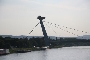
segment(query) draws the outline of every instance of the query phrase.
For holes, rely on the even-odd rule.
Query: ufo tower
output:
[[[43,19],[45,19],[45,17],[38,16],[37,19],[41,20],[40,21],[41,26],[44,37],[45,42],[46,46],[49,46],[49,41],[46,30],[45,29],[43,22]]]

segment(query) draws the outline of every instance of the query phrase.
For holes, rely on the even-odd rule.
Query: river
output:
[[[90,60],[90,46],[81,46],[77,47],[65,47],[61,48],[49,49],[44,50],[40,51],[34,51],[26,53],[15,53],[2,56],[0,56],[0,60]]]

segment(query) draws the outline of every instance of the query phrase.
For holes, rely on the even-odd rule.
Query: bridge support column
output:
[[[42,31],[43,33],[46,46],[49,46],[49,41],[45,28],[43,23],[42,20],[46,18],[44,17],[39,16],[36,18],[40,20],[41,28],[42,26]]]

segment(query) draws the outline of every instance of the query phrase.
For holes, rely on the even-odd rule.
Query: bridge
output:
[[[72,30],[83,33],[87,33],[86,34],[90,32],[81,31],[74,28],[70,28],[66,26],[64,26],[60,27],[60,25],[53,23],[47,22],[47,21],[43,21],[44,18],[45,20],[45,17],[38,16],[37,19],[39,19],[41,21],[37,24],[36,24],[34,28],[36,28],[39,24],[40,22],[42,30],[44,37],[45,43],[46,45],[44,46],[49,46],[50,45],[47,33],[45,29],[45,27],[43,23],[44,22],[45,22],[48,27],[51,28],[47,25],[51,25],[54,26],[54,27],[64,31],[70,34],[74,35],[78,37],[79,35],[74,33],[70,31],[68,31],[68,30]],[[31,34],[32,33],[34,29],[33,28],[29,34]],[[52,29],[55,34],[57,34],[55,30]],[[69,29],[67,30],[63,29],[64,28]],[[83,38],[83,37],[82,36],[82,38]],[[63,27],[63,28],[62,28],[62,27]]]

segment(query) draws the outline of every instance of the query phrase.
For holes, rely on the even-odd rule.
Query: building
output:
[[[10,54],[9,49],[0,49],[0,55],[9,54],[9,52]]]

